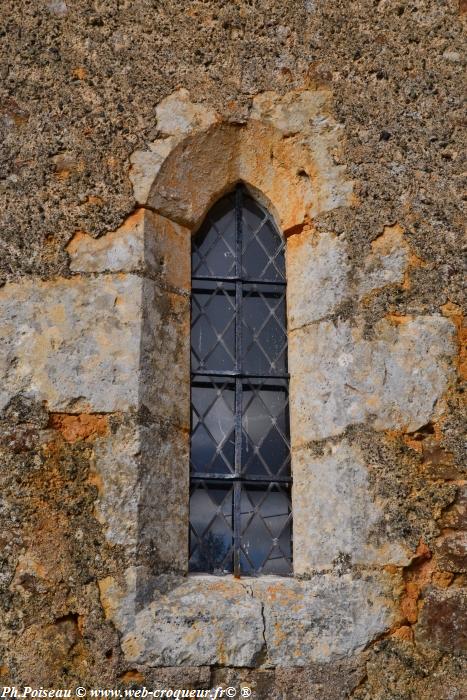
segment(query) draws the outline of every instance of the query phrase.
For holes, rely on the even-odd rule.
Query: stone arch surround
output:
[[[191,104],[187,91],[179,90],[160,104],[156,112],[161,135],[146,151],[135,151],[131,158],[130,176],[138,204],[147,206],[193,231],[197,228],[212,204],[238,181],[243,181],[253,188],[276,218],[278,226],[286,235],[320,212],[351,204],[352,199],[352,183],[346,178],[344,166],[336,164],[336,154],[340,146],[341,128],[332,117],[329,91],[298,91],[281,98],[272,92],[255,97],[249,118],[242,123],[232,123],[200,105]]]
[[[125,564],[121,575],[100,580],[100,593],[105,612],[120,632],[124,654],[136,666],[214,665],[249,666],[297,666],[349,657],[401,621],[397,600],[401,590],[401,569],[414,557],[414,543],[401,537],[385,516],[389,505],[373,488],[370,477],[375,465],[351,430],[357,425],[375,434],[393,430],[412,432],[441,414],[443,396],[453,378],[453,324],[441,315],[380,319],[369,338],[360,309],[375,291],[389,284],[404,285],[410,271],[411,253],[400,227],[388,224],[355,271],[348,263],[347,243],[330,231],[315,230],[312,219],[322,212],[353,205],[352,185],[338,159],[341,130],[333,118],[328,91],[301,91],[281,97],[269,92],[254,98],[249,120],[234,125],[190,99],[183,89],[161,102],[156,114],[160,137],[130,158],[130,175],[138,207],[119,229],[97,239],[80,232],[68,243],[72,279],[9,285],[0,296],[5,309],[13,297],[23,308],[23,325],[41,323],[41,341],[14,337],[7,349],[16,358],[15,369],[8,372],[2,402],[19,389],[48,402],[49,409],[59,414],[111,414],[112,429],[94,443],[95,482],[100,485],[95,515],[105,528],[109,542],[124,548]],[[189,399],[189,240],[213,202],[239,179],[260,194],[288,239],[287,254],[295,529],[294,534],[295,579],[186,577]],[[34,351],[44,359],[37,365],[30,360]],[[353,315],[342,312],[352,301]]]
[[[303,165],[297,169],[297,157],[298,145],[283,139],[280,131],[273,126],[257,121],[251,121],[244,125],[215,124],[202,133],[189,136],[174,148],[161,167],[148,196],[147,205],[159,213],[185,226],[191,230],[196,230],[211,206],[217,200],[237,182],[242,181],[251,187],[274,215],[280,228],[285,232],[303,223],[308,214],[312,199],[312,188]],[[218,154],[218,160],[213,159],[213,154]]]

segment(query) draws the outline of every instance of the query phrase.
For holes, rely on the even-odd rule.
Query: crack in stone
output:
[[[264,647],[264,651],[266,658],[268,654],[268,649],[266,637],[266,628],[265,609],[264,602],[260,600],[260,604],[261,606],[260,611],[262,622],[262,632]]]
[[[266,634],[265,603],[254,595],[253,587],[247,584],[245,585],[243,581],[239,580],[240,584],[251,598],[258,601],[260,605],[260,612],[262,623],[262,628],[261,632],[263,641],[263,646],[256,655],[255,664],[256,667],[267,666],[269,667],[268,658],[268,646],[266,636]]]

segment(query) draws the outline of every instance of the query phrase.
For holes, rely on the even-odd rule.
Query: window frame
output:
[[[259,568],[247,573],[241,571],[242,535],[242,514],[241,510],[242,490],[246,485],[252,486],[260,484],[266,486],[268,495],[276,486],[282,494],[287,494],[289,511],[286,522],[281,529],[281,534],[287,527],[290,534],[290,557],[282,557],[289,562],[289,572],[275,575],[293,576],[292,485],[289,398],[288,344],[286,303],[285,242],[270,212],[252,196],[243,183],[238,183],[233,192],[235,211],[235,274],[226,276],[214,275],[191,275],[192,283],[203,282],[215,282],[234,285],[233,291],[235,300],[234,321],[234,330],[235,369],[222,371],[218,369],[213,370],[190,367],[190,394],[193,387],[193,382],[219,378],[226,384],[230,383],[235,386],[234,401],[234,431],[235,438],[234,461],[234,473],[221,474],[193,471],[191,464],[191,437],[193,433],[193,420],[190,425],[190,491],[194,482],[216,482],[220,484],[232,484],[233,491],[232,524],[232,546],[224,558],[232,556],[232,571],[222,573],[233,573],[235,577],[247,575],[260,575],[275,545],[271,548],[270,552]],[[244,432],[243,421],[244,417],[243,386],[245,382],[264,382],[268,380],[278,380],[285,389],[286,401],[284,405],[285,436],[288,453],[287,461],[288,471],[286,475],[246,475],[243,471],[242,459]],[[244,295],[244,285],[250,285],[254,288],[258,285],[266,285],[271,289],[283,288],[284,315],[281,321],[285,336],[284,354],[284,371],[266,373],[245,372],[242,365],[243,359],[243,326],[241,312]],[[275,257],[279,254],[283,255],[284,265],[283,279],[274,280],[249,277],[244,271],[242,258],[243,254],[243,198],[248,196],[265,215],[259,231],[267,221],[281,240],[281,245]],[[192,534],[191,513],[190,508],[190,551]],[[214,571],[195,571],[199,573],[218,573]],[[190,323],[190,338],[192,334],[192,323]],[[192,241],[196,242],[196,233]],[[203,534],[209,530],[209,524]]]

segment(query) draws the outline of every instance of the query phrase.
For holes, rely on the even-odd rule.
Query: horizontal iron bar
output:
[[[224,282],[242,282],[245,284],[264,284],[271,285],[286,286],[286,281],[278,281],[254,279],[246,279],[239,277],[234,276],[230,277],[220,277],[214,276],[210,277],[206,276],[193,276],[191,281],[201,281]]]
[[[287,373],[273,374],[275,375],[265,374],[251,374],[242,373],[239,371],[234,370],[230,371],[226,370],[225,371],[207,370],[202,371],[198,370],[191,372],[192,377],[201,376],[199,377],[208,376],[213,376],[233,378],[256,379],[289,379],[290,375]]]
[[[207,481],[235,481],[263,483],[269,484],[272,483],[292,483],[292,476],[288,477],[252,475],[230,474],[208,474],[196,472],[192,472],[190,476],[192,480]]]

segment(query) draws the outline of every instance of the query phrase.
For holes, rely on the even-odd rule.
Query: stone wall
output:
[[[2,61],[2,112],[3,148],[0,316],[0,422],[1,476],[0,677],[4,685],[120,687],[161,685],[200,688],[247,683],[258,698],[461,698],[465,693],[465,483],[462,416],[466,369],[460,246],[460,100],[462,3],[308,2],[111,3],[89,2],[2,3],[7,46]],[[240,179],[270,209],[286,239],[294,523],[294,578],[187,576],[190,239],[212,203]]]

